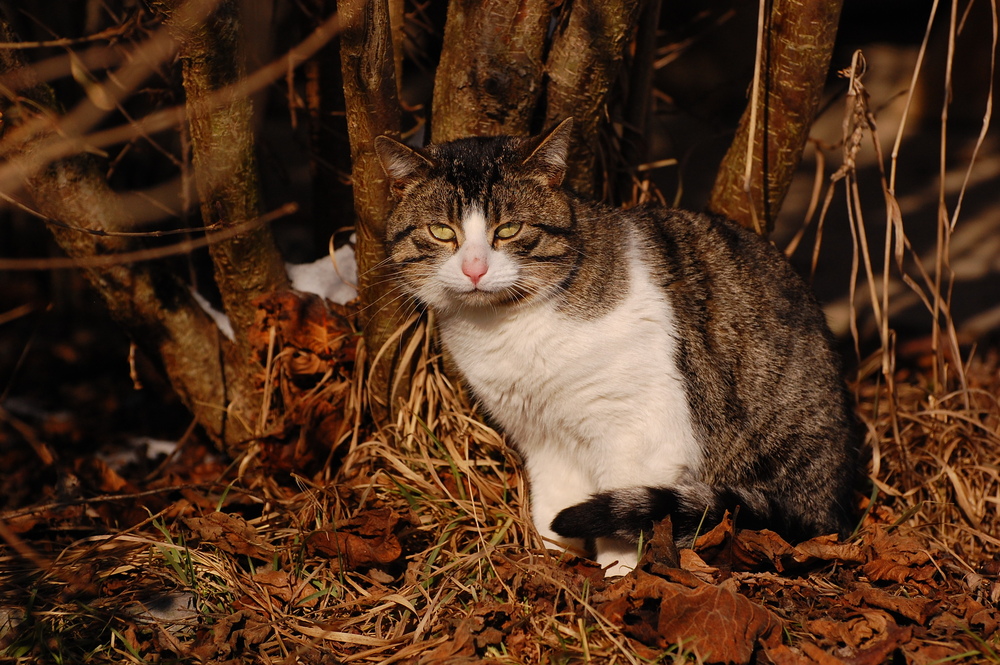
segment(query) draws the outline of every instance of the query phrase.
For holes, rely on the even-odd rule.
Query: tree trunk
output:
[[[176,25],[174,12],[168,13],[167,24],[179,42],[195,179],[204,224],[232,228],[256,219],[260,214],[252,103],[247,96],[234,97],[220,104],[216,96],[219,91],[242,80],[246,76],[240,43],[241,25],[238,0],[222,0],[209,18],[196,24]],[[268,226],[263,226],[209,245],[215,279],[220,292],[224,309],[232,325],[239,361],[232,366],[242,399],[226,406],[242,423],[255,423],[262,400],[255,387],[263,368],[248,338],[257,317],[257,298],[289,287],[287,273]]]
[[[235,361],[235,347],[222,337],[216,325],[197,303],[188,287],[159,263],[147,262],[85,269],[87,279],[103,300],[110,313],[154,362],[160,364],[178,395],[213,439],[231,448],[247,438],[247,431],[227,419],[226,406],[242,387],[227,370]],[[135,250],[139,241],[87,232],[129,230],[128,215],[117,194],[109,188],[96,160],[88,155],[78,155],[26,174],[24,185],[40,213],[72,228],[50,225],[57,242],[70,257],[81,259]],[[58,114],[57,103],[50,87],[38,83],[31,69],[24,66],[15,50],[0,50],[0,74],[17,95],[17,103],[2,97],[5,132],[0,147],[0,160],[15,165],[56,138],[52,131],[20,133],[20,129],[46,115],[55,118]],[[0,20],[0,41],[17,41]]]
[[[530,122],[536,110],[543,86],[544,50],[552,3],[548,0],[525,0],[521,2],[490,2],[470,3],[463,0],[452,0],[449,6],[444,36],[445,45],[436,74],[432,113],[434,142],[443,142],[466,136],[507,134],[525,135],[531,132]]]
[[[646,146],[647,142],[646,127],[650,109],[650,94],[652,86],[656,45],[656,34],[659,21],[661,0],[641,0],[634,52],[628,77],[627,85],[628,91],[625,103],[622,133],[621,157],[625,170],[618,178],[617,195],[630,199],[635,170],[638,165],[647,158]]]
[[[218,91],[241,80],[245,74],[240,49],[240,19],[236,0],[224,0],[208,21],[178,31],[194,170],[204,224],[234,227],[260,216],[252,105],[248,97],[240,96],[221,106],[211,99]],[[231,320],[238,345],[243,346],[256,317],[255,298],[289,286],[287,275],[269,227],[264,226],[210,246],[217,282],[226,312]]]
[[[575,120],[568,162],[567,183],[582,195],[593,196],[595,191],[595,167],[598,154],[598,129],[607,95],[619,73],[625,48],[632,36],[638,14],[639,0],[608,0],[604,2],[568,2],[564,4],[560,21],[555,33],[546,68],[549,78],[547,89],[547,124],[551,126],[571,115]]]
[[[828,71],[843,0],[774,0],[764,28],[761,53],[759,98],[757,102],[749,190],[745,188],[746,156],[753,111],[750,105],[743,115],[735,138],[720,167],[710,199],[709,208],[765,235],[771,232],[776,217],[801,158],[803,148],[816,113]]]
[[[373,148],[373,138],[384,133],[399,137],[401,116],[396,87],[390,23],[386,0],[338,0],[338,9],[341,19],[341,58],[353,170],[352,177],[357,218],[357,260],[365,345],[370,358],[382,354],[370,370],[368,392],[371,399],[370,410],[376,421],[383,421],[394,406],[394,394],[407,395],[407,386],[392,384],[401,344],[387,345],[387,341],[405,322],[403,315],[407,310],[399,300],[386,259],[384,244],[385,223],[391,208],[388,182]]]

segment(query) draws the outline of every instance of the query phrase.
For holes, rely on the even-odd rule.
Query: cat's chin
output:
[[[481,290],[472,290],[467,292],[440,294],[434,298],[429,298],[425,300],[434,309],[440,313],[464,313],[468,314],[485,313],[496,313],[520,306],[533,299],[525,296],[517,297],[505,292],[493,292]]]

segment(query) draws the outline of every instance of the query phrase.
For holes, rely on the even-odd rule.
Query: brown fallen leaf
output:
[[[791,545],[775,532],[768,530],[752,531],[745,530],[738,532],[734,542],[734,558],[741,563],[741,567],[751,571],[763,568],[768,564],[779,572],[785,572],[790,570],[803,568],[811,558]]]
[[[801,645],[802,652],[810,659],[807,662],[819,665],[846,665],[846,661],[840,659],[828,653],[818,646],[804,641]]]
[[[259,535],[256,529],[240,516],[227,513],[215,512],[203,517],[185,518],[184,522],[192,532],[194,538],[214,545],[224,552],[267,560],[273,556],[274,550]]]
[[[748,570],[758,570],[770,567],[780,573],[801,571],[833,561],[845,563],[860,563],[866,560],[864,552],[859,545],[852,543],[841,543],[836,535],[824,535],[793,545],[784,540],[779,534],[766,529],[757,531],[749,530],[742,530],[738,532],[733,543],[734,560],[739,563],[739,567]]]
[[[329,528],[317,531],[310,535],[307,541],[307,546],[313,553],[320,553],[340,561],[343,570],[353,570],[364,567],[381,566],[395,562],[402,556],[402,546],[394,532],[395,527],[399,521],[399,516],[388,507],[365,512],[335,528]]]
[[[739,594],[714,586],[700,583],[694,588],[666,580],[640,570],[616,583],[603,594],[595,594],[593,600],[605,617],[622,628],[626,635],[646,645],[663,648],[679,645],[691,650],[707,662],[748,663],[759,646],[776,645],[781,642],[782,622],[774,614]],[[607,598],[607,603],[599,604],[600,598]]]
[[[680,567],[690,572],[700,580],[706,583],[713,583],[717,581],[720,572],[718,568],[708,565],[694,550],[686,549],[680,550]]]
[[[816,665],[820,662],[806,654],[802,648],[798,647],[792,647],[782,644],[777,645],[765,649],[762,655],[761,662],[773,665]],[[810,644],[811,649],[816,650],[821,653],[823,657],[827,656],[826,652]],[[840,660],[834,659],[835,664]]]
[[[455,631],[453,638],[446,641],[423,655],[416,661],[418,665],[437,665],[441,664],[454,665],[471,665],[482,662],[477,656],[471,633],[470,627],[465,624],[460,624]]]
[[[853,590],[844,597],[845,602],[858,607],[863,603],[874,608],[883,609],[911,620],[919,625],[925,625],[933,614],[938,605],[937,601],[922,597],[905,597],[892,595],[883,590],[859,582]]]
[[[822,561],[835,561],[845,563],[863,563],[866,559],[863,548],[858,543],[850,542],[840,542],[836,535],[824,535],[796,544],[795,548],[806,555]]]
[[[873,582],[881,581],[894,582],[902,584],[910,584],[918,588],[924,593],[929,593],[931,587],[925,584],[933,578],[937,570],[933,565],[927,565],[916,567],[907,566],[886,558],[878,558],[862,565],[862,571]]]
[[[880,665],[891,660],[890,656],[903,645],[912,640],[913,626],[901,627],[891,621],[886,627],[884,632],[875,640],[855,655],[846,661],[851,665]]]
[[[314,598],[309,601],[304,600],[315,590],[312,586],[302,584],[287,572],[282,570],[262,570],[254,574],[252,578],[268,595],[286,603],[293,603],[308,607],[315,606],[318,601]]]
[[[652,567],[664,566],[670,568],[677,568],[681,564],[678,549],[674,542],[672,522],[668,516],[654,525],[653,533],[647,545],[643,550],[641,558],[638,564],[638,568],[648,570]]]

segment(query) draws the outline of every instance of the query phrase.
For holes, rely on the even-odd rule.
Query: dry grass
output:
[[[513,453],[448,378],[426,320],[416,319],[400,366],[414,368],[410,391],[390,425],[375,431],[364,419],[366,396],[362,349],[343,405],[346,435],[330,456],[336,461],[308,476],[273,472],[256,452],[220,473],[175,487],[155,487],[149,496],[61,502],[2,515],[0,534],[10,546],[0,551],[0,658],[21,662],[463,663],[698,662],[703,654],[684,644],[658,651],[635,639],[607,608],[613,591],[589,564],[545,550],[528,518],[525,483]],[[896,599],[932,595],[948,611],[934,615],[936,656],[920,659],[901,645],[882,655],[884,661],[903,651],[911,662],[999,662],[997,637],[978,638],[985,628],[957,610],[959,596],[982,605],[990,622],[1000,595],[1000,355],[963,356],[949,315],[948,240],[955,227],[949,214],[942,215],[937,269],[909,276],[899,257],[910,252],[895,197],[895,152],[882,184],[890,217],[883,261],[868,254],[853,158],[874,129],[863,86],[855,75],[845,113],[844,162],[824,202],[813,200],[822,226],[836,187],[844,186],[855,236],[855,275],[867,291],[883,348],[860,366],[855,390],[867,435],[872,501],[852,547],[877,554],[885,532],[906,536],[915,563],[897,578],[883,579],[877,588]],[[786,621],[783,643],[800,662],[829,662],[845,649],[821,623],[845,608],[837,603],[875,573],[845,558],[823,560],[795,573],[769,567],[724,577],[701,549],[681,559],[686,568],[757,601]],[[925,299],[933,333],[927,349],[908,364],[898,359],[883,284],[904,274]],[[115,514],[126,507],[147,506],[149,518],[115,529]],[[891,614],[911,632],[921,623],[896,609]],[[175,600],[172,617],[149,610]],[[641,182],[636,198],[659,196]],[[871,602],[856,615],[874,616]]]
[[[8,551],[0,563],[0,588],[18,595],[26,614],[13,613],[15,629],[5,631],[5,654],[23,662],[170,662],[174,659],[210,662],[481,662],[539,663],[558,662],[644,663],[654,654],[663,662],[698,661],[698,654],[679,647],[661,654],[628,637],[593,598],[610,593],[591,566],[542,549],[529,523],[519,465],[496,432],[481,422],[442,370],[442,362],[420,322],[412,350],[417,371],[411,394],[393,424],[376,433],[359,423],[338,468],[283,482],[253,466],[240,478],[188,489],[184,499],[128,530],[101,534],[65,508],[47,512],[54,523],[83,530],[81,538],[68,544],[56,534],[25,544],[35,562]],[[873,372],[859,383],[860,409],[872,443],[871,476],[879,492],[858,545],[869,546],[875,523],[900,523],[939,561],[942,588],[975,591],[962,576],[979,571],[1000,552],[996,538],[998,387],[996,355],[968,366],[969,392],[935,395],[922,375],[900,371],[893,396]],[[784,638],[796,653],[817,656],[817,620],[828,616],[824,604],[848,594],[861,571],[847,574],[835,565],[788,577],[769,572],[740,573],[733,579],[740,591],[798,626]],[[154,620],[142,607],[172,598],[191,603],[190,611]],[[318,534],[345,535],[333,553],[314,546]],[[995,658],[996,645],[985,644],[969,659]]]

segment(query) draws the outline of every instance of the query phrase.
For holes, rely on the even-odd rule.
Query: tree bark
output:
[[[795,171],[799,164],[808,133],[818,108],[829,67],[843,0],[774,0],[764,25],[759,97],[757,102],[749,193],[745,189],[746,153],[751,130],[751,106],[744,112],[733,142],[722,162],[710,197],[709,208],[765,235],[770,233]]]
[[[465,136],[506,134],[525,135],[531,132],[530,122],[536,110],[543,87],[544,51],[552,3],[548,0],[523,0],[519,2],[485,1],[471,4],[465,0],[452,0],[449,6],[444,35],[445,46],[436,73],[432,110],[434,142],[444,142]]]
[[[85,269],[85,275],[111,314],[153,361],[160,364],[178,395],[213,439],[231,448],[246,439],[248,432],[228,419],[226,406],[240,388],[228,368],[233,367],[235,347],[222,337],[216,325],[195,300],[189,288],[160,263],[146,262]],[[26,173],[22,182],[40,214],[81,230],[50,226],[58,245],[71,257],[82,259],[137,249],[137,240],[87,233],[87,229],[101,232],[132,228],[127,224],[128,214],[116,193],[110,190],[96,160],[88,155],[78,155]],[[53,127],[60,111],[51,89],[39,83],[13,50],[0,50],[0,73],[17,97],[0,99],[5,128],[0,147],[0,159],[14,165],[55,139],[53,131],[21,133],[16,130],[46,114],[54,121],[43,124]],[[0,20],[0,41],[16,41],[6,25]]]
[[[220,106],[212,98],[218,91],[243,79],[245,74],[240,48],[240,19],[236,0],[224,0],[208,20],[196,25],[172,26],[179,40],[194,170],[204,224],[234,227],[260,216],[252,105],[248,97],[235,98]],[[289,286],[287,275],[269,227],[264,226],[210,246],[216,281],[221,293],[225,310],[232,323],[237,344],[248,352],[247,335],[254,323],[256,315],[255,298]]]
[[[638,14],[639,0],[611,0],[596,2],[578,1],[564,3],[560,23],[556,30],[546,67],[548,74],[546,119],[549,127],[570,116],[575,118],[568,162],[567,183],[579,193],[589,196],[594,195],[599,123],[608,94],[620,71],[625,47],[632,37]]]
[[[352,177],[357,218],[357,259],[365,345],[371,359],[382,352],[379,360],[371,368],[369,378],[370,411],[377,422],[383,421],[394,406],[393,394],[407,395],[407,386],[392,384],[401,344],[387,345],[387,340],[403,325],[406,308],[399,302],[386,261],[384,243],[385,223],[392,207],[388,182],[373,148],[373,139],[383,133],[399,137],[401,114],[396,88],[390,22],[386,0],[338,0],[338,10],[342,20],[341,57],[352,163]]]
[[[216,97],[219,91],[246,78],[240,39],[241,25],[238,0],[222,0],[206,20],[187,24],[173,10],[167,13],[167,25],[179,43],[195,180],[203,224],[232,228],[256,219],[260,213],[252,102],[248,96],[236,96],[221,104]],[[256,422],[263,397],[256,388],[263,369],[248,337],[255,324],[258,298],[290,286],[282,258],[274,242],[270,227],[262,226],[209,245],[216,280],[225,312],[231,321],[236,348],[236,361],[228,366],[234,388],[226,409],[234,419],[248,425]]]

